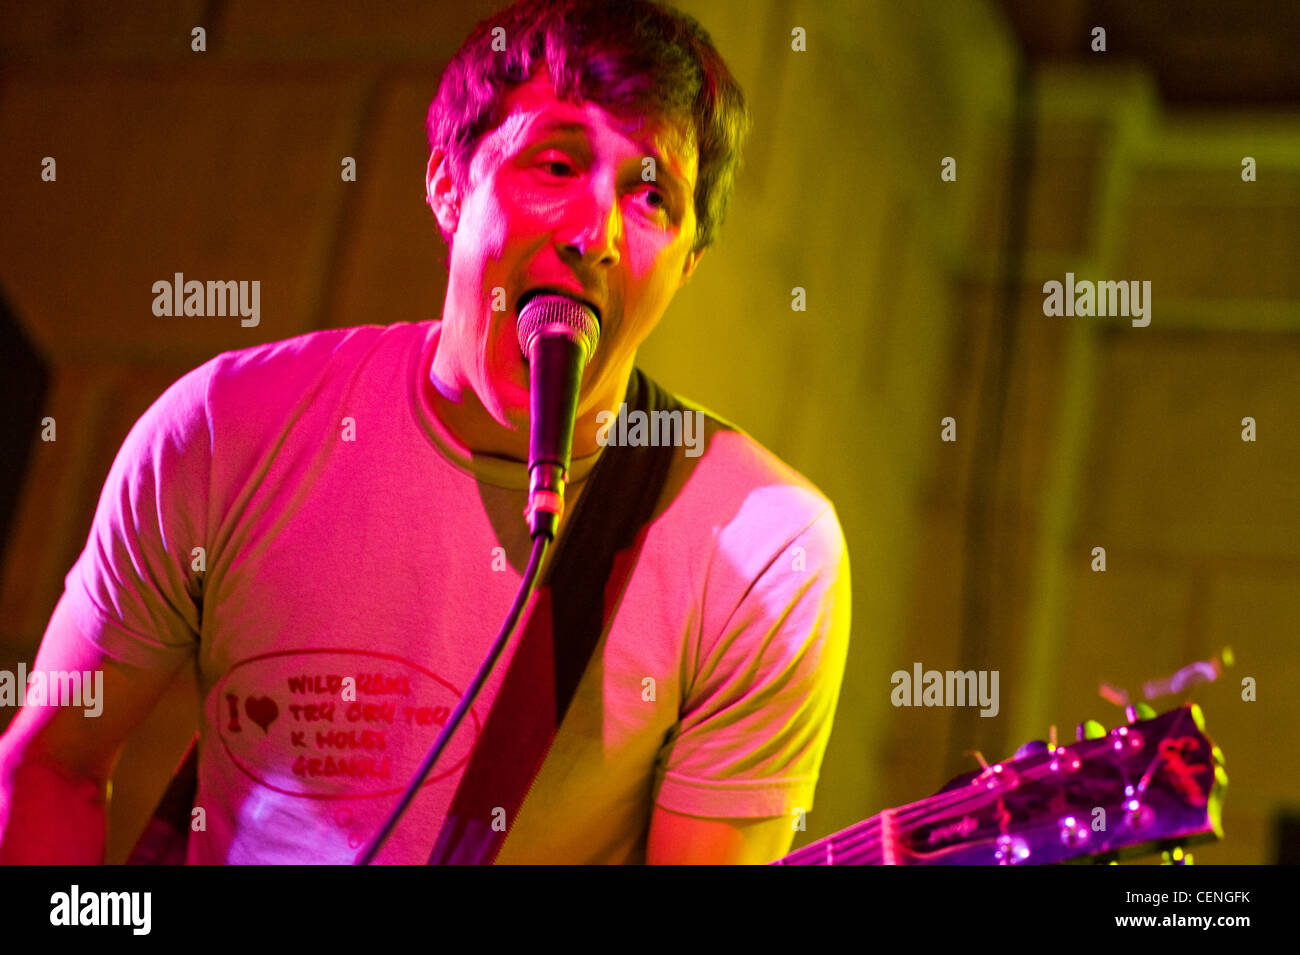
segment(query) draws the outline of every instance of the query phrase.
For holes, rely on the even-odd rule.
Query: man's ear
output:
[[[455,233],[458,225],[460,211],[459,200],[454,182],[444,153],[440,150],[435,150],[431,155],[427,166],[426,179],[427,201],[436,218],[443,233],[449,238]]]
[[[679,289],[689,281],[695,270],[706,249],[699,249],[688,254],[683,268],[683,272],[678,285]]]

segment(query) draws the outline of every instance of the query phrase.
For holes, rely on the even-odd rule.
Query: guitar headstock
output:
[[[1205,735],[1201,708],[1192,703],[1148,720],[1136,721],[1064,747],[1022,747],[1022,755],[958,777],[934,796],[880,815],[780,859],[783,864],[1046,864],[1099,858],[1106,860],[1128,857],[1222,837],[1221,804],[1227,781],[1221,752]]]
[[[1052,863],[1099,856],[1122,858],[1222,837],[1221,804],[1227,782],[1221,751],[1205,736],[1203,714],[1193,703],[1150,719],[1116,727],[1101,737],[1023,756],[958,778],[937,796],[924,821],[907,829],[905,850],[929,857],[928,862],[989,864]]]

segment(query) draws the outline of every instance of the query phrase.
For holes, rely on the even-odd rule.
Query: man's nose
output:
[[[566,225],[560,236],[562,250],[566,257],[574,258],[585,265],[613,266],[619,264],[620,256],[618,249],[622,236],[622,217],[616,196],[591,195],[571,208],[575,214]]]

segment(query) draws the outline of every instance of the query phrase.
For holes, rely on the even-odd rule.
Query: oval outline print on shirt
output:
[[[235,662],[212,688],[207,706],[216,708],[214,724],[222,747],[233,764],[256,784],[284,795],[315,799],[357,799],[389,796],[403,792],[462,695],[449,681],[405,658],[387,653],[337,648],[311,648],[267,652]],[[473,706],[453,736],[439,763],[422,785],[429,786],[457,772],[466,764],[482,728]],[[418,743],[393,747],[390,737],[398,732],[424,735]],[[348,676],[356,680],[354,700],[344,701],[341,681]],[[354,664],[315,663],[320,656],[361,658]],[[260,664],[266,667],[257,679],[249,679],[239,671]],[[289,779],[303,788],[295,791],[282,785]],[[270,663],[292,657],[296,662]]]

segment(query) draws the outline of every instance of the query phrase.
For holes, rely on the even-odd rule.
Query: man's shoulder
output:
[[[694,447],[687,444],[675,458],[669,480],[675,505],[686,509],[695,520],[703,520],[719,530],[726,526],[768,538],[792,539],[817,524],[835,537],[842,535],[833,503],[818,486],[737,424],[696,402],[677,393],[669,392],[693,422],[690,431],[684,426],[683,435],[696,443]]]
[[[393,384],[393,363],[410,354],[427,333],[428,323],[402,323],[387,325],[364,325],[314,331],[270,342],[221,352],[190,372],[174,385],[194,397],[201,395],[213,424],[220,421],[282,420],[293,408],[304,407],[312,397],[323,398],[331,389],[342,392],[370,367],[387,383]],[[362,395],[373,394],[375,389],[364,387],[357,391]]]
[[[206,363],[213,367],[213,374],[225,378],[265,374],[302,374],[317,375],[338,367],[351,367],[357,358],[382,344],[403,345],[427,334],[428,323],[399,322],[388,325],[363,325],[313,331],[275,341],[222,352]]]
[[[425,339],[428,323],[399,323],[322,330],[220,353],[188,371],[171,384],[138,419],[126,443],[130,446],[167,442],[190,444],[220,442],[225,455],[241,445],[254,447],[293,425],[301,416],[338,404],[331,399],[350,395],[351,406],[367,401],[393,401],[392,388],[399,385],[393,370]],[[149,455],[149,448],[136,448],[135,453]],[[371,376],[357,387],[358,375]]]

